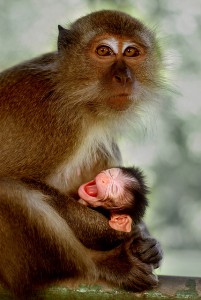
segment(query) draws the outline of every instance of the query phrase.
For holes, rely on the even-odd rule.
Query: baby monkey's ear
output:
[[[131,231],[132,221],[131,217],[129,215],[125,214],[111,214],[111,217],[109,221],[109,225],[114,229],[118,231],[126,232],[130,232]]]

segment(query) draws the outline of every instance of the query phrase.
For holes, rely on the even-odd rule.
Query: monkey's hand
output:
[[[133,233],[132,251],[133,255],[140,259],[143,262],[147,264],[152,264],[152,265],[155,269],[159,267],[163,257],[163,253],[160,244],[156,239],[151,237],[149,232],[144,222],[141,222],[141,223],[135,226],[133,226],[132,235]]]
[[[132,245],[132,249],[133,255],[137,257],[143,262],[147,264],[152,264],[154,268],[158,268],[160,265],[163,255],[161,247],[159,242],[155,239],[148,236],[144,237],[143,236],[133,240]]]
[[[114,249],[109,252],[109,255],[105,253],[105,259],[100,260],[99,268],[102,279],[103,277],[107,281],[117,286],[117,285],[121,288],[135,292],[140,292],[151,289],[157,286],[158,281],[157,276],[152,273],[153,269],[152,265],[143,262],[137,257],[133,255],[133,251],[132,240],[134,239],[131,239]]]

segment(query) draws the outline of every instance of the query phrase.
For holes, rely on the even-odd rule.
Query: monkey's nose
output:
[[[117,74],[113,76],[113,82],[122,84],[124,85],[132,81],[132,79],[130,75],[124,74],[118,74],[117,76]]]
[[[124,62],[120,61],[112,65],[112,71],[111,69],[112,75],[112,81],[117,84],[125,85],[132,82],[132,73],[128,66],[124,63]]]

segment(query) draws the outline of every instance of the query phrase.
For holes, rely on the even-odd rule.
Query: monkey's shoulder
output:
[[[31,103],[32,101],[37,102],[44,98],[48,98],[45,96],[50,93],[50,91],[54,90],[54,85],[53,81],[55,69],[56,53],[49,53],[28,61],[23,62],[0,73],[0,102],[2,107],[4,104],[9,105],[9,103]]]
[[[1,88],[5,86],[10,86],[18,83],[24,80],[27,82],[25,83],[29,82],[29,79],[37,78],[44,79],[49,77],[47,76],[53,72],[57,54],[53,52],[52,53],[48,53],[32,59],[28,60],[9,68],[5,70],[0,73],[0,78]]]
[[[4,70],[0,73],[0,75],[1,77],[6,75],[17,71],[30,70],[32,69],[32,71],[34,67],[37,68],[37,67],[40,68],[48,65],[54,62],[57,56],[57,52],[50,52],[41,55],[22,62]]]

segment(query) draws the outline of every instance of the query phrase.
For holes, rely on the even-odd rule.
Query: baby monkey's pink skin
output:
[[[80,197],[79,202],[84,205],[92,207],[101,207],[111,210],[109,224],[112,228],[119,231],[130,232],[131,230],[132,221],[131,217],[127,214],[118,214],[112,211],[112,208],[121,208],[122,206],[126,206],[126,202],[132,201],[132,197],[126,188],[129,183],[129,180],[131,185],[135,179],[130,178],[124,174],[120,168],[112,168],[103,171],[96,176],[95,179],[80,186],[78,192]]]

